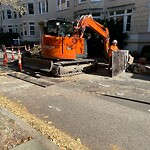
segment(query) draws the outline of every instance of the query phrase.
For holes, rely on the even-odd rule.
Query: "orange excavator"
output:
[[[73,23],[63,19],[52,19],[48,20],[45,28],[45,32],[42,36],[42,40],[41,47],[40,49],[32,47],[34,49],[30,51],[26,51],[23,55],[23,65],[31,68],[50,72],[55,76],[59,76],[59,77],[78,74],[85,70],[88,68],[93,67],[96,63],[97,62],[95,58],[90,59],[86,56],[88,56],[87,47],[87,41],[84,37],[84,32],[87,27],[92,29],[93,31],[97,33],[103,38],[104,50],[107,54],[109,47],[109,30],[97,22],[92,18],[92,15],[84,15],[77,21],[77,25],[73,27]]]

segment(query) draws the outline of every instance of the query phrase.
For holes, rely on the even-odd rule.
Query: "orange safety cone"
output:
[[[14,60],[14,50],[12,46],[12,60]]]
[[[19,71],[22,71],[22,66],[21,53],[19,48],[18,51],[18,67]]]
[[[7,66],[8,60],[6,49],[5,49],[3,57],[3,65],[6,66]]]

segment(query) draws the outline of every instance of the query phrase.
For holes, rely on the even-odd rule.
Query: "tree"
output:
[[[20,12],[18,13],[23,14],[26,10],[24,6],[25,2],[25,0],[0,0],[0,4],[4,4],[4,5],[8,6],[15,11]]]

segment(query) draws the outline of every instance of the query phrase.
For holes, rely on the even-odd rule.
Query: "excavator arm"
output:
[[[88,27],[90,28],[97,33],[103,37],[104,41],[104,48],[106,53],[108,54],[109,47],[110,45],[109,41],[110,37],[109,36],[109,32],[107,28],[106,28],[102,25],[97,22],[93,19],[92,15],[85,15],[81,16],[81,17],[78,22],[77,27],[78,30],[81,30],[82,33],[81,33],[80,37],[82,37],[84,33],[85,28]]]
[[[104,41],[104,45],[105,51],[107,55],[108,58],[109,42],[109,33],[108,29],[103,26],[97,22],[92,18],[92,15],[84,15],[86,16],[82,16],[79,20],[77,26],[78,29],[81,30],[81,37],[83,36],[85,28],[88,27],[90,28],[97,33],[103,37]],[[130,61],[130,58],[133,56],[129,57],[129,50],[118,50],[120,51],[115,51],[113,52],[112,67],[112,77],[117,75],[122,72],[124,72],[127,68],[128,65]],[[131,62],[132,64],[132,61]]]

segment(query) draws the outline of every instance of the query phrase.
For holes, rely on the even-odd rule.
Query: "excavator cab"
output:
[[[74,29],[73,23],[70,22],[63,19],[49,19],[46,25],[45,32],[45,33],[42,37],[42,46],[41,53],[42,57],[55,60],[75,60],[78,58],[85,58],[87,55],[87,46],[86,42],[84,38],[79,38],[77,34],[75,34]]]
[[[52,19],[48,21],[45,29],[45,34],[53,36],[62,36],[60,37],[64,36],[68,36],[69,37],[73,35],[73,24],[71,22],[61,19]]]

